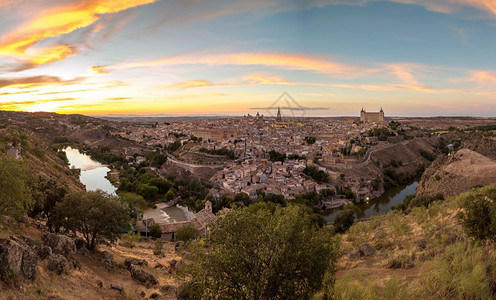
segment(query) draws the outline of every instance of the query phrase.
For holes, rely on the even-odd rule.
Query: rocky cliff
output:
[[[441,193],[445,196],[456,194],[466,191],[475,186],[496,183],[496,162],[490,158],[469,149],[462,149],[449,156],[444,156],[436,159],[428,169],[423,174],[416,191],[416,196],[432,195]]]

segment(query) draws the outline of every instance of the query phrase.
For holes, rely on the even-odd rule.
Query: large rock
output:
[[[117,265],[117,264],[110,253],[106,251],[103,251],[99,260],[103,265],[106,270],[110,271],[114,269]]]
[[[36,248],[38,249],[36,249],[38,257],[42,260],[46,259],[47,258],[52,254],[52,250],[49,246],[43,245],[40,246]]]
[[[468,149],[461,149],[454,154],[449,156],[444,156],[437,159],[427,168],[423,174],[416,190],[416,197],[423,196],[433,196],[441,193],[445,197],[450,195],[459,194],[479,185],[496,184],[496,161],[490,158]]]
[[[158,284],[158,282],[155,277],[151,274],[147,272],[140,267],[136,265],[130,265],[129,269],[132,278],[142,284],[147,285],[154,285]]]
[[[124,261],[124,265],[129,269],[130,266],[133,265],[140,265],[138,266],[148,265],[147,261],[143,259],[139,260],[141,259],[132,258],[128,258]]]
[[[359,246],[359,251],[365,256],[371,256],[375,254],[376,250],[368,244],[366,243],[364,243]]]
[[[18,272],[28,279],[32,279],[35,277],[38,260],[37,256],[24,241],[13,236],[8,238],[0,239],[0,273],[4,273],[10,271]]]
[[[84,239],[80,238],[76,238],[74,241],[77,251],[78,250],[84,247],[86,248],[86,243]]]
[[[59,234],[51,233],[45,233],[42,238],[44,245],[49,246],[54,254],[59,254],[67,257],[75,253],[76,249],[75,243],[72,239],[67,236]]]
[[[49,257],[48,262],[48,269],[58,274],[67,273],[68,273],[71,267],[71,265],[67,258],[62,255],[58,254],[53,254]]]

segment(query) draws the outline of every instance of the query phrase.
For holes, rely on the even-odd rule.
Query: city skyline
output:
[[[306,111],[304,116],[358,116],[362,107],[368,111],[378,111],[382,106],[387,116],[494,116],[496,111],[496,62],[493,57],[496,52],[496,5],[484,0],[454,1],[395,0],[387,1],[362,0],[258,1],[169,1],[150,0],[104,1],[24,1],[2,0],[0,6],[0,110],[45,111],[94,115],[241,115],[263,113],[286,91]]]

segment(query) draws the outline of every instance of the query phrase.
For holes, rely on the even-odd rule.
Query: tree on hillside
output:
[[[354,212],[352,209],[346,208],[338,212],[338,213],[335,217],[333,224],[336,232],[340,233],[344,233],[345,232],[353,225],[355,218]]]
[[[76,232],[80,232],[83,236],[89,249],[94,249],[97,244],[103,240],[115,241],[122,228],[127,228],[129,225],[129,210],[128,206],[120,202],[118,196],[112,196],[101,191],[93,191],[89,192],[73,192],[68,194],[62,202],[56,204],[55,212],[57,225],[62,227],[69,231]]]
[[[32,188],[32,193],[34,200],[34,205],[29,215],[33,217],[43,213],[47,218],[47,222],[46,224],[50,231],[59,231],[54,225],[54,221],[55,209],[56,203],[61,202],[68,191],[68,187],[65,185],[58,182],[52,178],[48,179],[44,177],[40,176],[34,181]]]
[[[184,296],[195,299],[307,299],[324,286],[331,285],[334,272],[337,252],[336,241],[328,228],[317,226],[306,207],[291,205],[287,207],[269,206],[264,203],[257,203],[248,207],[235,210],[218,219],[207,242],[208,248],[199,243],[192,250],[191,262],[186,267],[185,273],[187,281],[180,293]]]
[[[28,173],[24,164],[12,157],[4,154],[0,154],[0,214],[7,215],[20,219],[31,207],[33,203],[33,200],[27,184],[28,178]]]

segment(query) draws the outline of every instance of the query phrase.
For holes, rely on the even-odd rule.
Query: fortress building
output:
[[[378,123],[380,122],[384,122],[384,112],[382,108],[381,109],[379,112],[367,112],[362,108],[361,112],[360,113],[360,121],[364,123],[370,123],[374,122]]]

